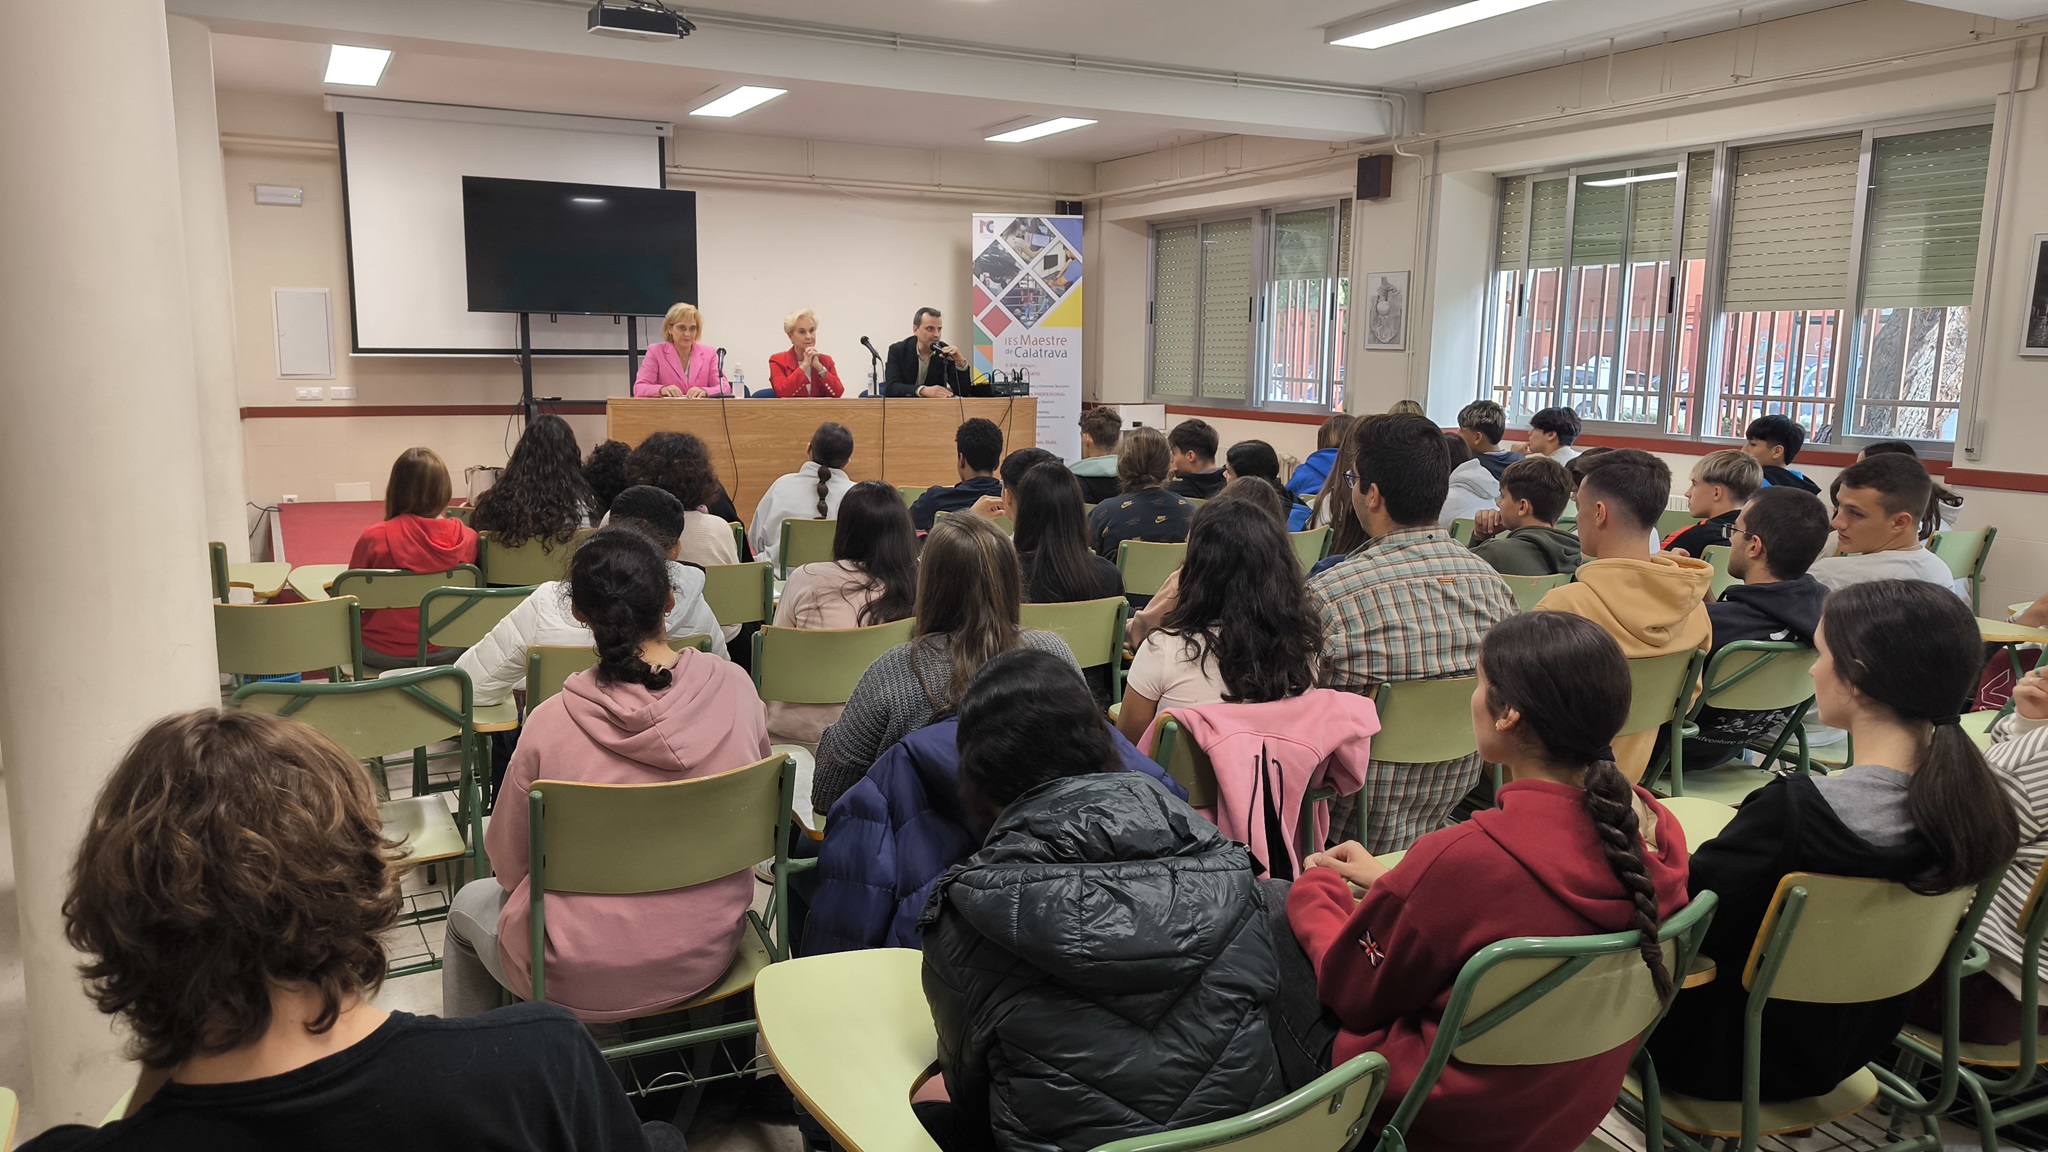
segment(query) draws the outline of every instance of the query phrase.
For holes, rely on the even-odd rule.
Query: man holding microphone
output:
[[[912,336],[889,346],[883,382],[885,395],[891,397],[929,397],[966,396],[971,380],[965,355],[960,349],[948,345],[941,339],[942,317],[937,308],[921,307],[914,315]]]

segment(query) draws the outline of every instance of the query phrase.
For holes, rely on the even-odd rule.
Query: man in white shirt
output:
[[[1862,582],[1889,579],[1921,580],[1955,590],[1955,578],[1944,561],[1924,548],[1918,536],[1919,521],[1928,506],[1933,482],[1917,458],[1896,454],[1882,454],[1859,461],[1842,472],[1832,526],[1837,534],[1838,555],[1815,561],[1809,572],[1831,591]]]
[[[1551,407],[1537,412],[1530,419],[1530,427],[1526,439],[1527,454],[1547,456],[1560,465],[1565,465],[1582,453],[1573,444],[1582,427],[1582,423],[1576,411],[1567,407]]]

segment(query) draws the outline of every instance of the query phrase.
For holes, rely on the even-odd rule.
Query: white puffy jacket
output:
[[[465,651],[455,664],[472,678],[476,706],[498,704],[523,685],[529,651],[536,646],[590,647],[595,644],[591,631],[572,617],[566,581],[551,581],[538,585],[525,601],[499,621],[481,642]],[[701,569],[670,561],[670,580],[675,592],[675,605],[666,622],[670,638],[708,633],[713,653],[729,660],[720,625],[703,597],[705,579]]]
[[[1449,528],[1456,519],[1473,518],[1477,511],[1496,507],[1500,491],[1499,480],[1477,459],[1464,462],[1451,472],[1449,492],[1439,517],[1439,527]]]

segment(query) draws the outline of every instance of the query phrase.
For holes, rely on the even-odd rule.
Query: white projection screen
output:
[[[327,106],[339,116],[350,283],[351,345],[356,354],[447,355],[512,353],[518,348],[516,315],[467,311],[462,181],[464,175],[662,188],[663,139],[670,131],[666,124],[331,96]],[[536,350],[617,355],[627,347],[627,324],[608,316],[534,315],[531,342]],[[642,321],[639,333],[643,345],[659,332]]]

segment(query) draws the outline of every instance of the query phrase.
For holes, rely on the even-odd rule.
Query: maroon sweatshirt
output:
[[[461,521],[449,518],[428,518],[407,513],[368,526],[355,545],[349,565],[356,569],[402,569],[414,572],[443,572],[463,563],[475,563],[478,553],[478,533]],[[365,645],[390,656],[415,657],[419,638],[418,609],[381,609],[362,612],[362,632]]]
[[[1465,823],[1426,835],[1355,904],[1343,879],[1328,868],[1309,868],[1293,886],[1286,905],[1290,924],[1317,972],[1318,997],[1341,1021],[1332,1063],[1374,1050],[1387,1057],[1392,1074],[1375,1123],[1389,1119],[1425,1061],[1458,973],[1470,958],[1489,944],[1521,936],[1569,936],[1626,930],[1632,907],[1599,847],[1579,789],[1543,780],[1508,783],[1498,794],[1498,805]],[[1449,1152],[1574,1152],[1615,1103],[1633,1044],[1594,1057],[1554,1066],[1478,1066],[1449,1061],[1407,1135],[1409,1146]],[[1664,918],[1685,907],[1688,853],[1677,820],[1638,787],[1636,796],[1655,815],[1655,829],[1645,827],[1646,862]]]

